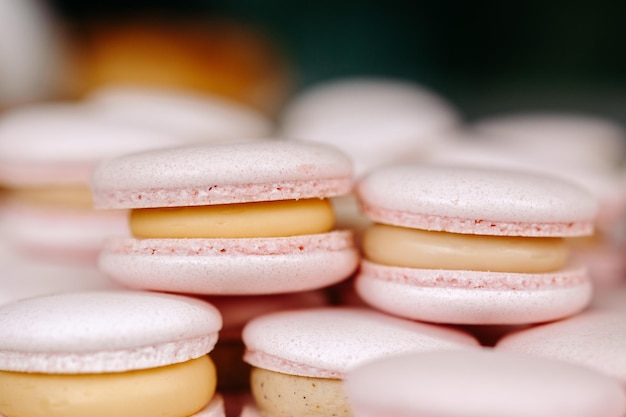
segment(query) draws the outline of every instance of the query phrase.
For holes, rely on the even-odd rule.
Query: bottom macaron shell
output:
[[[344,280],[354,272],[358,265],[358,253],[354,246],[352,233],[347,231],[337,231],[329,233],[278,238],[204,239],[140,239],[122,238],[109,240],[99,258],[100,268],[112,278],[126,286],[133,288],[198,294],[217,295],[225,294],[245,295],[294,292],[322,288]]]
[[[470,271],[452,271],[389,267],[364,261],[360,273],[355,282],[355,288],[360,297],[370,305],[383,311],[406,318],[439,323],[462,324],[493,324],[508,325],[533,323],[554,320],[572,315],[584,309],[591,300],[592,286],[584,271],[577,269],[546,274],[516,274]]]
[[[125,212],[114,211],[101,212],[89,210],[59,210],[43,209],[22,205],[12,205],[2,210],[1,215],[5,233],[12,242],[23,251],[43,258],[84,260],[93,262],[102,248],[106,237],[124,234],[128,233],[127,216]]]

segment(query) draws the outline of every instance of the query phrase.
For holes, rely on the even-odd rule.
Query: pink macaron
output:
[[[478,344],[474,338],[465,333],[453,329],[395,318],[369,309],[339,307],[302,310],[273,313],[255,318],[244,327],[243,338],[246,348],[244,359],[253,366],[251,377],[251,390],[262,415],[320,415],[351,416],[342,385],[342,378],[353,368],[373,359],[401,353],[440,350],[457,350],[478,349]]]
[[[357,268],[358,258],[351,232],[333,230],[334,214],[328,198],[348,193],[353,185],[351,160],[331,146],[301,142],[268,141],[256,143],[188,147],[129,155],[103,162],[95,171],[91,182],[96,207],[107,209],[132,209],[129,223],[133,238],[110,239],[100,257],[100,267],[114,279],[130,287],[178,292],[220,295],[245,295],[293,292],[321,288],[344,280]]]
[[[573,363],[581,365],[613,377],[619,380],[626,391],[626,311],[612,311],[592,309],[583,313],[567,319],[525,329],[510,334],[501,339],[495,347],[499,350],[514,351]]]
[[[626,411],[626,395],[616,380],[575,365],[524,355],[486,350],[434,352],[400,355],[373,361],[355,369],[346,376],[346,390],[355,417],[398,417],[421,416],[454,417],[552,417],[558,416],[579,417],[622,417]]]
[[[23,252],[55,260],[94,263],[106,235],[126,232],[125,213],[106,211],[96,212],[92,210],[92,200],[88,184],[91,172],[99,161],[106,158],[140,150],[171,147],[185,143],[184,138],[141,127],[105,120],[90,108],[77,104],[49,103],[16,108],[0,116],[0,183],[5,189],[3,204],[0,214],[8,239]]]
[[[0,306],[0,413],[9,416],[55,417],[82,416],[166,416],[177,417],[200,416],[219,416],[223,406],[219,395],[215,396],[216,377],[215,366],[207,354],[214,348],[222,322],[219,312],[207,302],[181,296],[141,292],[116,291],[112,292],[90,292],[54,295],[20,301]]]
[[[331,144],[340,148],[353,159],[357,177],[378,166],[391,163],[406,162],[418,157],[443,135],[458,128],[459,118],[456,109],[441,96],[425,87],[406,80],[390,78],[360,77],[351,77],[332,80],[314,85],[296,96],[286,107],[281,117],[280,133],[283,137]]]
[[[372,306],[399,316],[426,321],[462,324],[522,324],[556,319],[579,312],[588,304],[591,296],[591,285],[584,268],[569,264],[568,253],[563,237],[592,234],[597,201],[576,185],[552,177],[502,170],[430,165],[404,165],[386,167],[372,172],[361,180],[357,188],[364,214],[377,223],[365,232],[363,240],[364,261],[356,281],[356,288],[361,297]]]

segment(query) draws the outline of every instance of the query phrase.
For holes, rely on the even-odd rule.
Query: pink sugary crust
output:
[[[380,223],[432,231],[442,231],[456,233],[504,236],[549,237],[570,237],[591,235],[594,229],[593,221],[582,222],[554,223],[535,223],[492,221],[485,219],[467,219],[455,217],[428,215],[397,210],[390,210],[366,204],[362,204],[363,213],[372,220]]]
[[[421,287],[446,288],[459,288],[475,290],[498,290],[513,291],[546,290],[581,286],[588,283],[589,279],[585,268],[574,268],[552,272],[536,274],[479,271],[432,269],[424,269],[388,266],[374,263],[363,259],[361,263],[360,274],[379,280]]]
[[[227,238],[204,239],[200,238],[188,239],[147,239],[125,238],[112,238],[107,241],[104,249],[106,253],[129,255],[180,256],[188,256],[217,257],[245,255],[285,255],[324,251],[340,251],[354,247],[353,236],[350,231],[334,231],[330,233],[270,238]]]
[[[48,373],[53,374],[72,374],[121,372],[139,369],[146,369],[169,365],[186,361],[203,356],[212,350],[218,338],[217,333],[194,338],[124,350],[105,350],[96,352],[78,353],[44,352],[0,351],[0,361],[3,371]]]
[[[244,354],[244,361],[256,367],[282,373],[293,375],[301,375],[310,377],[336,379],[343,379],[344,373],[342,372],[329,370],[294,362],[277,357],[273,355],[258,351],[251,350],[247,350]]]
[[[0,161],[0,184],[16,187],[52,184],[71,184],[75,183],[84,184],[88,184],[91,173],[97,161],[75,162],[56,162],[40,163],[26,162]]]
[[[330,233],[279,238],[223,239],[117,239],[109,241],[100,256],[99,263],[102,270],[113,279],[132,288],[210,295],[247,295],[281,293],[310,290],[328,286],[348,278],[358,266],[359,254],[354,246],[352,233],[348,231],[336,231]]]
[[[349,193],[353,186],[353,180],[350,176],[341,178],[308,180],[238,185],[227,184],[221,185],[217,184],[198,187],[172,188],[157,188],[137,190],[120,190],[100,188],[93,190],[94,206],[99,209],[142,208],[193,206],[240,203],[265,201],[292,200],[311,198],[322,198],[339,196]]]
[[[592,292],[591,280],[584,280],[577,285],[556,286],[533,289],[532,285],[527,289],[511,289],[501,286],[502,289],[492,289],[465,287],[458,286],[458,282],[452,281],[456,286],[426,286],[412,285],[407,282],[380,279],[362,272],[356,278],[355,287],[360,297],[368,304],[388,313],[409,319],[448,324],[512,325],[534,323],[560,319],[580,312],[590,303]],[[417,270],[420,274],[424,270]]]

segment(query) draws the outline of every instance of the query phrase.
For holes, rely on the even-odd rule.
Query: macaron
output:
[[[251,140],[269,136],[273,130],[273,126],[269,119],[256,109],[216,95],[198,93],[173,89],[124,85],[117,85],[100,88],[94,91],[86,98],[85,104],[92,106],[104,117],[154,129],[202,142]]]
[[[333,230],[334,214],[328,198],[348,193],[354,186],[351,161],[337,149],[325,145],[301,142],[267,141],[268,142],[197,146],[133,154],[104,161],[94,172],[91,183],[96,207],[103,209],[132,209],[129,222],[132,238],[121,237],[109,240],[100,256],[99,265],[109,276],[129,287],[187,293],[221,295],[249,295],[294,292],[325,287],[346,279],[358,267],[358,256],[350,230]]]
[[[567,319],[532,327],[508,334],[496,344],[496,349],[517,352],[570,362],[581,365],[613,377],[619,380],[626,392],[626,311],[605,311],[592,309]]]
[[[179,136],[170,135],[146,128],[105,120],[90,108],[79,104],[52,103],[20,107],[4,113],[0,119],[0,184],[6,187],[4,205],[0,213],[8,237],[22,250],[42,258],[93,264],[101,248],[104,237],[110,234],[127,233],[125,213],[108,211],[96,212],[92,210],[92,199],[88,183],[92,169],[101,159],[141,150],[170,147],[190,142]]]
[[[344,376],[355,367],[373,359],[401,353],[440,350],[459,350],[476,349],[478,344],[474,338],[458,330],[396,318],[368,309],[340,307],[313,309],[273,313],[251,320],[244,329],[243,339],[247,349],[243,359],[253,366],[251,377],[251,390],[261,414],[269,416],[298,415],[351,416],[342,383]]]
[[[485,140],[494,145],[510,147],[520,153],[531,156],[545,164],[554,164],[582,169],[614,169],[619,165],[626,152],[626,132],[620,124],[610,119],[586,114],[558,113],[521,112],[517,113],[497,115],[479,120],[471,126],[472,130]]]
[[[298,94],[286,105],[281,117],[280,133],[282,137],[328,143],[338,147],[353,159],[357,177],[375,167],[391,163],[406,162],[417,158],[446,132],[458,129],[459,117],[453,106],[435,92],[405,79],[355,77],[336,79],[317,84]]]
[[[348,397],[355,417],[387,416],[392,417],[423,416],[452,417],[551,417],[558,416],[581,417],[622,417],[626,411],[626,393],[614,379],[575,365],[524,355],[486,350],[431,352],[399,355],[372,361],[348,373],[345,384]]]
[[[216,382],[215,366],[207,354],[212,350],[222,324],[219,312],[207,302],[182,296],[142,292],[115,291],[62,294],[24,300],[0,306],[0,413],[9,417],[136,416],[164,416],[177,417],[219,415],[221,397],[214,397]]]
[[[355,283],[358,294],[369,304],[386,312],[413,319],[452,324],[520,324],[545,321],[565,317],[579,312],[590,302],[591,284],[584,268],[568,264],[568,250],[563,238],[591,234],[597,207],[595,198],[576,185],[550,176],[502,170],[436,165],[398,165],[379,169],[364,177],[356,188],[364,214],[377,223],[365,232],[363,239],[364,259]]]

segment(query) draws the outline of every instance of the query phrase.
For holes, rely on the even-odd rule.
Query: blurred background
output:
[[[50,6],[72,34],[84,39],[95,24],[118,25],[138,19],[193,19],[200,25],[216,21],[236,23],[256,34],[276,49],[289,72],[290,91],[296,91],[316,82],[346,75],[380,75],[406,78],[425,85],[442,94],[459,107],[464,116],[470,120],[488,114],[526,109],[549,110],[553,109],[591,112],[626,121],[626,26],[622,23],[626,12],[626,2],[617,0],[551,1],[534,0],[517,2],[485,1],[318,0],[313,2],[278,0],[151,0],[88,2],[80,0],[49,0]]]

